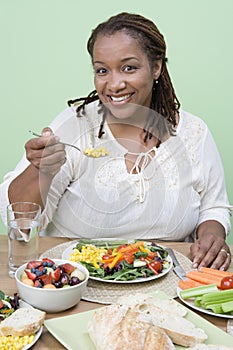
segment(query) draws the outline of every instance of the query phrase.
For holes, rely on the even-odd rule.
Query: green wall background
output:
[[[91,63],[86,50],[86,42],[92,29],[100,22],[121,11],[137,12],[154,20],[165,37],[168,47],[167,55],[169,60],[168,68],[183,109],[193,113],[205,120],[213,134],[223,161],[229,198],[233,204],[232,132],[233,128],[232,108],[233,94],[233,22],[232,18],[233,8],[233,0],[173,0],[113,1],[105,0],[81,2],[77,0],[0,0],[0,23],[1,47],[0,62],[1,116],[0,159],[0,182],[6,172],[11,171],[24,153],[24,144],[30,136],[27,130],[31,129],[39,132],[45,126],[65,107],[67,99],[84,96],[94,88]],[[1,221],[0,232],[7,231]],[[233,243],[232,233],[227,241]]]

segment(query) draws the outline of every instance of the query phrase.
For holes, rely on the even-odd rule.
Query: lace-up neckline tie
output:
[[[149,179],[150,178],[145,175],[145,170],[148,164],[153,160],[154,156],[151,155],[152,150],[154,152],[156,151],[156,147],[154,147],[146,152],[137,153],[129,152],[127,153],[131,155],[136,155],[138,156],[134,164],[134,165],[130,171],[130,175],[134,175],[133,176],[137,175],[139,180],[139,201],[140,203],[144,202],[146,194],[146,190],[145,181]]]

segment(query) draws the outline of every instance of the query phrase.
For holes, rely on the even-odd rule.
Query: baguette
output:
[[[185,318],[186,310],[176,302],[172,300],[162,300],[155,297],[140,293],[126,298],[119,298],[116,304],[104,307],[96,311],[90,321],[88,328],[89,334],[97,350],[113,350],[126,349],[143,350],[149,350],[152,343],[154,347],[153,350],[157,350],[158,339],[161,338],[160,343],[164,340],[164,347],[158,346],[158,349],[174,349],[174,344],[180,345],[186,347],[191,347],[198,344],[197,350],[208,337],[204,330],[198,328],[190,321]],[[154,341],[147,341],[150,337]]]
[[[145,322],[149,322],[156,326],[162,328],[171,339],[174,344],[180,345],[185,347],[192,346],[202,343],[208,338],[206,333],[201,329],[196,327],[192,322],[181,316],[172,314],[167,310],[162,312],[156,305],[150,304],[144,304],[143,309],[140,305],[135,307],[134,309],[139,311],[140,313],[139,319]]]
[[[0,336],[9,336],[7,335],[16,336],[23,336],[33,334],[39,330],[42,325],[45,318],[46,312],[33,308],[28,308],[24,307],[18,309],[12,314],[7,318],[0,323]]]
[[[202,343],[207,339],[207,335],[202,329],[198,328],[191,322],[184,318],[187,312],[185,308],[172,299],[166,299],[162,300],[150,295],[142,293],[138,293],[127,297],[120,297],[116,302],[123,306],[127,306],[140,313],[140,320],[146,322],[151,323],[156,326],[162,328],[175,344],[187,347]]]
[[[129,349],[138,350],[175,350],[173,343],[163,330],[149,323],[146,323],[138,319],[139,313],[132,310],[126,307],[118,305],[110,305],[95,311],[91,319],[88,324],[88,332],[97,350],[125,350]]]
[[[136,307],[142,310],[144,308],[142,307],[147,307],[147,305],[152,305],[157,308],[158,313],[159,312],[169,312],[173,317],[173,315],[180,316],[184,317],[187,313],[187,309],[186,309],[181,305],[172,299],[159,299],[152,295],[147,294],[143,293],[136,293],[136,294],[128,296],[129,297],[120,297],[118,298],[116,303],[121,305],[125,305],[132,308]]]
[[[208,338],[205,332],[201,328],[197,328],[193,323],[186,319],[181,317],[176,316],[171,318],[171,317],[167,312],[167,316],[165,313],[159,317],[157,317],[154,314],[152,318],[152,323],[157,326],[162,328],[171,339],[174,344],[180,345],[185,347],[192,346],[202,343]]]

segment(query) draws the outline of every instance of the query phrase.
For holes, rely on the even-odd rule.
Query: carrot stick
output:
[[[178,287],[182,289],[183,290],[192,288],[205,285],[205,284],[196,281],[191,279],[187,279],[185,280],[179,280],[178,285]]]
[[[212,275],[195,270],[194,270],[186,273],[186,277],[202,283],[205,284],[216,284],[219,289],[221,287],[221,283],[222,277],[220,277]]]
[[[233,276],[233,272],[228,271],[224,271],[211,268],[205,267],[201,267],[199,271],[213,275],[218,276],[223,278],[224,277],[229,277]]]

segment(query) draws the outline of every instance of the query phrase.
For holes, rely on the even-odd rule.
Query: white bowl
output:
[[[26,269],[27,263],[23,264],[16,270],[15,277],[18,290],[20,296],[22,300],[35,307],[44,311],[52,313],[63,311],[72,307],[78,303],[81,299],[84,292],[86,288],[89,276],[89,272],[84,266],[79,263],[72,262],[67,260],[59,259],[52,259],[57,265],[65,263],[70,263],[84,273],[86,277],[83,281],[76,285],[63,288],[50,289],[38,288],[25,284],[21,282],[20,278],[24,270]]]

